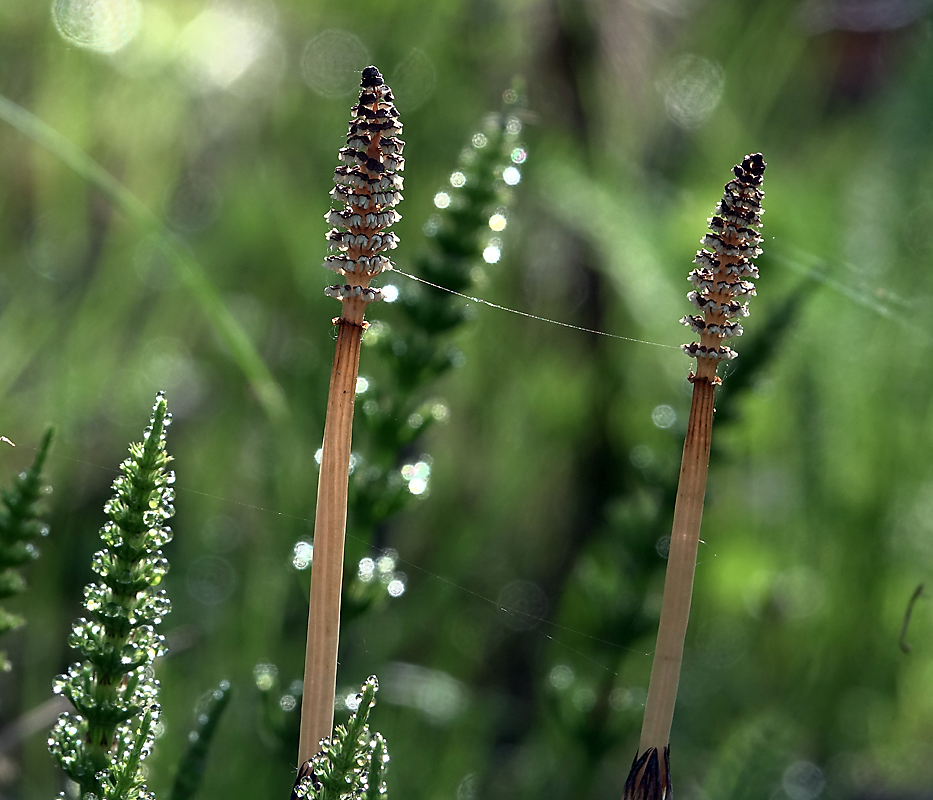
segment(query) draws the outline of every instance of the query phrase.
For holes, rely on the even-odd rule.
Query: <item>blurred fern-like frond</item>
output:
[[[42,471],[53,435],[52,429],[48,429],[43,438],[31,468],[15,476],[12,487],[0,491],[0,600],[22,593],[26,587],[26,582],[18,568],[37,557],[39,553],[32,541],[39,535],[44,535],[48,529],[38,518],[38,504],[44,492]],[[0,607],[0,635],[22,626],[25,622],[23,617]],[[0,671],[7,671],[12,667],[5,654],[0,653]]]

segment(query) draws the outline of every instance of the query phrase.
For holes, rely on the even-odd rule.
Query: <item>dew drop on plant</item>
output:
[[[365,583],[369,582],[373,579],[375,572],[375,563],[372,558],[367,557],[362,559],[361,559],[358,565],[358,577],[360,581]]]
[[[268,691],[273,687],[278,670],[274,664],[262,663],[255,666],[253,672],[256,685],[261,691]]]
[[[386,554],[378,558],[375,563],[377,569],[381,574],[386,575],[390,574],[394,571],[396,564],[396,558],[397,554],[393,551],[387,551]]]
[[[444,192],[438,192],[434,197],[434,204],[437,208],[442,209],[447,208],[450,204],[450,197],[448,193]]]
[[[493,264],[497,263],[501,257],[501,250],[497,245],[490,244],[483,250],[483,258],[486,263]]]
[[[367,378],[359,376],[356,382],[355,394],[358,395],[365,393],[369,387],[369,382]]]
[[[466,177],[461,171],[455,171],[450,177],[450,184],[456,188],[460,188],[466,184]]]
[[[420,478],[413,478],[408,484],[408,489],[410,493],[417,496],[423,494],[426,490],[428,486],[427,480]]]
[[[394,598],[400,597],[405,591],[406,586],[404,580],[398,576],[392,579],[387,586],[387,591],[390,596]]]
[[[322,460],[323,448],[319,448],[315,453],[314,458],[316,464],[320,465]]]
[[[362,698],[359,693],[353,693],[345,696],[344,701],[344,706],[352,712],[358,709]]]
[[[305,570],[310,566],[312,561],[313,544],[303,541],[299,541],[293,546],[292,564],[295,569],[300,570]]]
[[[398,299],[399,291],[395,285],[391,284],[388,284],[382,287],[382,291],[383,301],[387,303],[393,303]]]
[[[502,173],[502,178],[505,183],[510,186],[516,186],[521,180],[521,172],[515,166],[509,166],[504,169]]]

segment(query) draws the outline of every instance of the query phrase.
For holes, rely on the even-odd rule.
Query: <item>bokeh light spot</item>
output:
[[[138,0],[54,0],[51,10],[54,24],[59,34],[67,41],[75,46],[106,54],[115,53],[129,43],[139,31],[142,20],[142,9]]]
[[[521,173],[516,167],[510,166],[503,170],[502,176],[503,180],[507,185],[512,186],[517,185],[521,180]]]
[[[505,229],[507,225],[507,219],[502,213],[496,213],[491,216],[488,223],[490,228],[494,231],[499,232]]]
[[[368,50],[360,39],[350,32],[338,29],[328,29],[318,34],[307,42],[301,56],[300,69],[303,80],[313,91],[327,98],[338,98],[355,94],[359,88],[361,71],[371,62]]]
[[[486,263],[493,264],[497,263],[501,257],[501,250],[497,245],[490,244],[483,250],[483,258]]]
[[[665,107],[670,118],[681,127],[690,128],[696,127],[705,121],[713,112],[722,98],[724,86],[724,76],[722,68],[716,62],[691,54],[684,54],[675,61],[658,83],[658,88],[663,96]]]
[[[310,566],[312,561],[313,546],[310,542],[300,541],[293,546],[292,563],[293,567],[298,570],[305,570]]]
[[[434,198],[434,203],[436,207],[442,209],[447,208],[450,204],[450,196],[445,192],[438,192]]]

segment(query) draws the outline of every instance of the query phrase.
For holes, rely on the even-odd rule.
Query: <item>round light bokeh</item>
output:
[[[51,7],[52,19],[57,31],[66,41],[75,46],[105,54],[115,53],[131,41],[139,31],[142,20],[142,8],[138,0],[54,0]]]

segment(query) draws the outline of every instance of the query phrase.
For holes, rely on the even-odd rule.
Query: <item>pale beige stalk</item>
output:
[[[392,93],[374,66],[363,69],[359,102],[353,106],[346,147],[339,149],[340,166],[335,169],[331,198],[344,204],[343,209],[331,209],[324,217],[334,226],[326,236],[331,253],[323,264],[338,274],[343,283],[325,288],[325,294],[342,302],[342,315],[335,321],[338,331],[329,391],[317,497],[312,557],[309,616],[301,712],[298,763],[300,768],[320,750],[321,740],[331,736],[333,730],[349,474],[354,404],[366,305],[382,298],[381,290],[369,286],[371,280],[393,264],[383,253],[397,246],[397,236],[386,229],[401,217],[394,208],[401,199],[402,178],[397,174],[403,168],[401,129]]]
[[[707,380],[695,379],[693,394],[676,500],[658,635],[646,704],[645,717],[639,748],[641,753],[652,746],[662,752],[669,741],[691,602],[710,452],[715,386]]]
[[[698,360],[696,374],[690,374],[693,393],[679,479],[658,632],[639,748],[624,789],[624,800],[671,800],[672,789],[669,765],[669,744],[692,596],[709,461],[716,386],[722,383],[716,374],[719,361],[734,358],[736,353],[723,345],[724,339],[742,334],[742,328],[734,319],[749,314],[743,299],[755,293],[754,285],[744,278],[757,278],[758,272],[751,260],[760,254],[761,181],[766,164],[760,154],[752,154],[737,165],[710,222],[710,231],[701,241],[709,248],[698,252],[689,279],[696,288],[687,297],[703,314],[686,316],[680,321],[700,335],[700,342],[682,346],[685,352]]]
[[[338,647],[352,426],[362,332],[362,304],[357,302],[359,321],[339,318],[335,355],[330,382],[315,520],[312,573],[299,746],[299,765],[318,752],[320,740],[330,735],[333,729]],[[349,301],[344,303],[345,313],[351,310]]]

